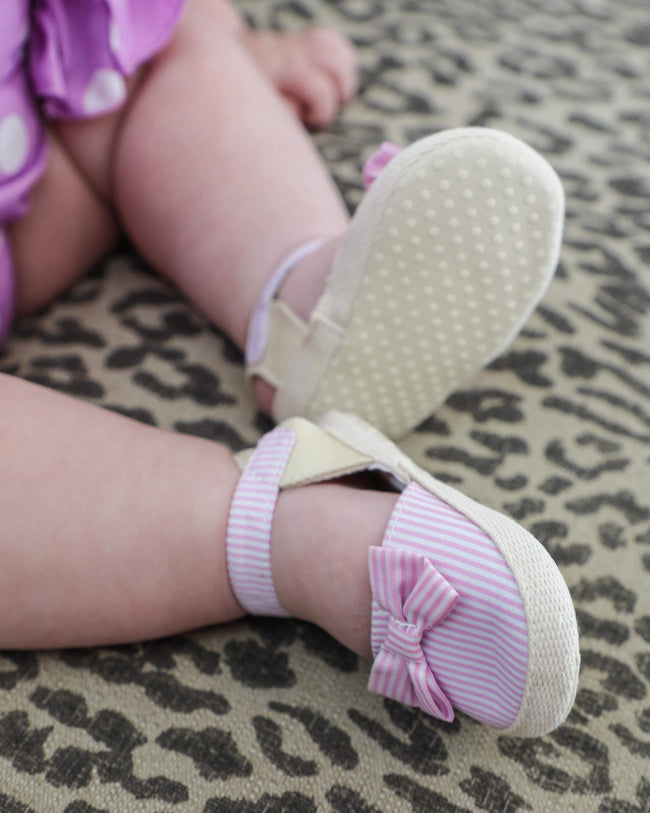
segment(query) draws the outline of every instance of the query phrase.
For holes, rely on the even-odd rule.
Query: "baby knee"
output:
[[[159,61],[174,58],[182,54],[183,58],[190,56],[194,58],[205,52],[214,53],[228,41],[232,41],[246,29],[238,13],[227,4],[218,0],[189,0],[167,48],[158,56]]]

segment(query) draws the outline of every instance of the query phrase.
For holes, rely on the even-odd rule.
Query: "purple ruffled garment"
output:
[[[126,97],[126,78],[161,49],[169,39],[184,5],[184,0],[0,0],[0,242],[0,341],[9,330],[13,305],[13,273],[7,235],[3,233],[3,225],[24,215],[27,209],[29,192],[45,170],[48,156],[42,118],[89,118],[105,114],[119,107]]]

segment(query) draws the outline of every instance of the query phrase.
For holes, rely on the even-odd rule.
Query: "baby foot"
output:
[[[356,653],[374,658],[368,685],[372,691],[420,708],[437,718],[452,721],[455,708],[506,733],[533,737],[554,729],[566,717],[575,696],[579,664],[577,625],[568,587],[547,552],[523,527],[430,477],[375,429],[354,416],[331,412],[318,426],[298,417],[285,422],[237,459],[243,470],[232,500],[227,531],[227,566],[232,590],[242,608],[253,614],[300,617],[320,625]],[[384,485],[403,485],[401,494],[373,490],[381,471],[389,476]],[[347,478],[370,476],[363,491]]]
[[[278,32],[270,31],[248,32],[243,35],[243,40],[249,52],[305,125],[311,128],[326,128],[334,122],[342,106],[354,96],[357,88],[357,65],[354,49],[346,38],[334,30],[322,27],[314,27],[301,32]]]

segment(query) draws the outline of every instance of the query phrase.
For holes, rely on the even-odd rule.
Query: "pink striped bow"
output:
[[[458,599],[458,594],[426,557],[399,549],[371,546],[369,553],[370,576],[374,601],[378,607],[373,607],[373,627],[382,610],[388,613],[388,620],[384,636],[372,668],[368,685],[370,690],[409,705],[420,707],[431,715],[449,722],[455,718],[451,704],[438,684],[422,650],[422,637],[426,631],[442,621],[452,609]]]

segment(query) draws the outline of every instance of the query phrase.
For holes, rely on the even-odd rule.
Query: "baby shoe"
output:
[[[271,526],[279,491],[365,471],[381,472],[400,493],[380,547],[369,548],[369,575],[372,592],[371,644],[374,660],[369,679],[370,690],[421,709],[438,718],[451,722],[455,708],[508,735],[537,736],[556,728],[570,712],[577,686],[579,655],[576,616],[567,587],[556,565],[541,544],[513,520],[476,502],[422,470],[376,429],[355,416],[332,411],[316,425],[301,417],[288,420],[263,437],[256,448],[236,456],[242,472],[231,506],[227,534],[227,568],[233,592],[246,611],[262,615],[288,616],[274,590],[270,554]]]
[[[306,324],[276,295],[289,271],[318,244],[309,243],[285,259],[266,287],[250,322],[247,349],[248,375],[260,376],[277,388],[271,412],[277,421],[298,415],[314,420],[331,409],[349,411],[366,419],[394,439],[402,436],[427,417],[466,380],[501,353],[521,329],[546,290],[558,262],[564,213],[564,195],[559,179],[544,157],[510,134],[486,128],[464,128],[442,132],[419,140],[403,151],[387,143],[367,162],[363,176],[369,189],[357,209],[338,252],[323,293]]]

